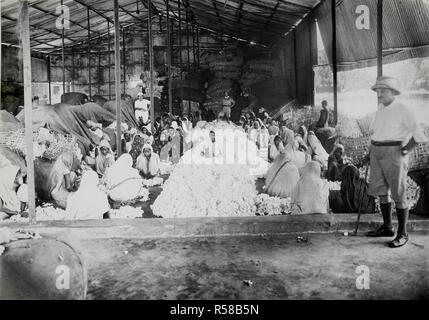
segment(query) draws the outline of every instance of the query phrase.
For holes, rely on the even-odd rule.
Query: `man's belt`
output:
[[[372,139],[371,143],[372,145],[377,146],[385,147],[394,146],[401,146],[402,144],[402,142],[400,141],[373,141]]]

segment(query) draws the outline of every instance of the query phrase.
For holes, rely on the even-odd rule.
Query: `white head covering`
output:
[[[99,179],[97,173],[91,170],[88,170],[83,173],[81,182],[78,191],[69,196],[67,203],[66,214],[68,219],[102,219],[104,213],[108,211],[110,207],[108,202],[107,195],[98,188]]]
[[[153,146],[152,148],[151,144],[145,143],[147,144],[144,144],[142,148],[142,153],[145,149],[149,149],[152,153],[153,151]]]
[[[178,127],[178,125],[176,121],[172,121],[171,126],[173,128],[176,130]]]

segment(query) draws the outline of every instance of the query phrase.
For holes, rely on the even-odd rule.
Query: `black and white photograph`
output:
[[[0,300],[140,300],[142,310],[156,302],[159,319],[247,317],[269,320],[267,303],[303,300],[429,300],[429,0],[0,0],[1,29],[0,182]]]

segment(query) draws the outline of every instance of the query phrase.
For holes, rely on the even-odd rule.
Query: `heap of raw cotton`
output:
[[[185,152],[180,162],[183,164],[195,164],[199,165],[206,164],[223,164],[227,165],[236,164],[248,166],[248,174],[261,177],[265,175],[269,166],[268,162],[261,157],[256,145],[253,141],[249,140],[247,135],[242,128],[233,124],[229,124],[225,122],[213,122],[211,123],[206,123],[192,130],[189,137],[193,144],[193,148]],[[201,155],[202,150],[204,147],[204,141],[208,142],[210,131],[214,131],[218,145],[222,154],[218,157],[214,158],[207,158]]]
[[[272,197],[267,194],[258,194],[255,199],[256,211],[256,215],[276,215],[291,214],[291,199],[289,198],[284,199],[277,197]]]
[[[179,164],[165,183],[164,188],[152,207],[154,215],[163,217],[164,218],[218,216],[253,216],[256,212],[256,208],[254,204],[254,199],[257,194],[254,179],[249,174],[247,165],[191,165]]]

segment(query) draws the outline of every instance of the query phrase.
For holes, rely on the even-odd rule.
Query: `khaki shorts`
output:
[[[370,165],[371,169],[370,176],[369,189],[368,194],[375,196],[390,196],[395,202],[397,208],[403,209],[408,207],[408,204],[406,194],[409,156],[401,154],[401,146],[377,146],[371,145],[370,150]]]
[[[232,117],[231,116],[231,107],[225,107],[224,105],[222,112],[223,110],[224,115],[228,118]]]

